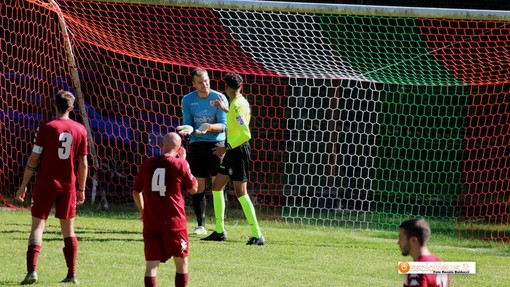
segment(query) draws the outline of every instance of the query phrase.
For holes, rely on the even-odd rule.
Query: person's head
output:
[[[53,103],[53,104],[57,110],[58,113],[63,114],[72,110],[74,106],[75,98],[73,94],[67,91],[61,90],[54,96]]]
[[[399,238],[398,243],[400,247],[403,256],[411,255],[419,253],[422,247],[426,247],[431,234],[430,227],[428,223],[425,219],[421,218],[417,218],[404,221],[399,227]]]
[[[175,152],[176,151],[180,148],[182,142],[181,138],[178,134],[174,132],[170,132],[165,135],[163,139],[162,145],[162,149],[163,153]]]
[[[243,83],[243,79],[239,74],[235,73],[228,73],[223,76],[223,79],[225,83],[226,92],[229,96],[234,95],[240,91],[242,87]]]
[[[209,76],[207,70],[200,68],[196,68],[192,70],[190,75],[193,87],[196,89],[200,96],[207,96],[210,92],[210,81]]]

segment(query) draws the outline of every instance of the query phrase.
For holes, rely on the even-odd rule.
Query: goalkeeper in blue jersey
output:
[[[249,176],[250,155],[251,151],[249,141],[251,138],[251,133],[249,127],[251,116],[251,112],[249,103],[241,93],[243,81],[242,77],[235,73],[226,73],[224,77],[226,93],[230,101],[230,108],[217,101],[217,105],[225,111],[228,110],[227,117],[227,141],[225,147],[214,147],[214,154],[223,159],[213,184],[212,189],[216,227],[214,232],[201,240],[216,241],[222,241],[226,240],[226,234],[224,220],[225,203],[223,191],[229,180],[232,180],[237,198],[241,205],[244,213],[251,228],[251,236],[246,245],[264,245],[265,240],[259,227],[254,207],[247,192],[247,183]]]
[[[192,204],[197,220],[197,227],[189,234],[196,235],[206,235],[207,231],[205,227],[205,192],[206,182],[210,177],[212,182],[218,171],[221,159],[213,154],[213,148],[217,146],[224,146],[226,125],[227,123],[226,114],[222,108],[228,107],[228,102],[226,97],[221,93],[214,90],[210,89],[210,81],[208,73],[205,69],[198,68],[191,71],[192,86],[196,89],[183,97],[181,105],[183,114],[182,125],[178,127],[179,134],[190,137],[190,142],[188,156],[188,161],[193,175],[197,178],[198,184],[198,189],[197,193],[192,195]],[[221,107],[216,104],[221,103]]]

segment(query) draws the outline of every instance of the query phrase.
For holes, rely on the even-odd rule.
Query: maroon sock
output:
[[[76,237],[66,237],[68,238],[64,238],[64,246],[63,251],[67,267],[68,267],[68,272],[67,277],[71,277],[75,276],[76,270],[76,262],[78,250],[78,241]]]
[[[144,277],[144,286],[147,287],[157,287],[157,278],[155,277],[146,277],[148,276]]]
[[[37,269],[38,259],[41,247],[40,245],[29,245],[27,251],[26,256],[27,262],[27,272],[31,272],[36,270]]]
[[[178,287],[185,287],[187,286],[188,278],[188,273],[184,274],[178,273],[176,271],[175,278],[175,286]]]

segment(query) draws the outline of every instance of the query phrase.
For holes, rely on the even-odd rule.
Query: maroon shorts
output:
[[[156,261],[165,262],[172,257],[180,257],[184,258],[188,256],[189,244],[188,234],[187,230],[174,231],[167,229],[161,232],[143,232],[145,260],[148,261]]]
[[[55,206],[55,217],[61,219],[68,219],[76,217],[76,191],[58,191],[51,189],[46,189],[43,187],[38,187],[36,186],[33,193],[33,200],[32,204],[31,211],[32,216],[46,220],[48,217],[54,204]]]

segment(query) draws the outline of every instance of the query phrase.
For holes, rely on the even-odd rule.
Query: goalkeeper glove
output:
[[[192,126],[188,125],[180,125],[182,126],[178,126],[177,129],[181,135],[188,135],[192,133],[193,133],[194,129]]]
[[[211,124],[207,123],[205,123],[201,125],[197,131],[197,133],[204,134],[211,129]]]

